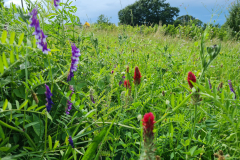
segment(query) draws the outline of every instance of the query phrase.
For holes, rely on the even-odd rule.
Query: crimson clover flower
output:
[[[72,147],[73,148],[74,148],[74,144],[71,136],[69,136],[69,140],[68,138],[70,144]]]
[[[141,76],[142,78],[140,71],[138,67],[136,65],[134,75],[133,79],[134,77],[134,83],[137,85],[139,85],[141,81]]]
[[[41,49],[44,54],[49,54],[47,53],[51,50],[47,48],[47,44],[46,40],[47,36],[45,35],[44,34],[40,27],[39,20],[37,18],[37,7],[33,9],[32,12],[29,13],[30,16],[32,16],[30,20],[31,20],[31,22],[29,26],[35,28],[35,30],[32,35],[34,35],[36,40],[38,41],[36,43],[38,48]]]
[[[229,86],[229,87],[232,93],[233,92],[235,95],[235,100],[236,98],[236,94],[232,85],[231,80],[228,80],[229,84],[228,82]]]
[[[61,0],[54,0],[54,5],[57,10],[60,2],[60,1]]]
[[[187,80],[189,85],[192,90],[193,86],[191,82],[192,81],[193,82],[195,83],[196,82],[196,78],[194,74],[191,72],[189,72],[188,75],[188,79]],[[191,81],[190,81],[190,80],[191,80]]]
[[[72,85],[70,85],[69,88],[72,92],[69,97],[69,101],[68,99],[67,104],[68,107],[66,111],[66,114],[69,114],[71,109],[72,109],[72,105],[71,100],[72,94],[74,93],[74,89]]]
[[[126,87],[126,89],[131,88],[129,80],[125,80],[124,83],[124,87]]]
[[[73,42],[71,46],[72,48],[72,54],[71,61],[70,74],[68,76],[67,81],[71,81],[71,78],[74,77],[74,73],[72,72],[77,71],[77,66],[79,62],[79,57],[81,54],[80,55],[80,50],[76,47],[74,43]]]
[[[53,103],[51,98],[52,94],[50,90],[48,85],[45,84],[46,89],[45,96],[46,94],[46,99],[47,103],[46,104],[47,112],[51,112],[50,111],[52,107],[52,105],[55,103]]]
[[[114,72],[114,70],[112,70],[111,73],[112,75]]]
[[[149,137],[153,137],[154,134],[153,131],[155,121],[154,120],[154,116],[152,112],[148,112],[150,113],[146,113],[143,118],[142,121],[143,122],[144,136],[145,138]]]

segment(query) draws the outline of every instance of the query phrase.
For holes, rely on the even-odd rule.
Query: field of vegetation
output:
[[[239,59],[240,54],[239,41],[227,38],[228,34],[223,30],[216,33],[217,28],[208,25],[205,30],[199,30],[195,25],[187,26],[170,31],[171,26],[146,26],[112,25],[98,24],[87,26],[78,26],[78,19],[74,14],[77,8],[69,3],[60,3],[61,9],[55,9],[49,2],[47,10],[40,6],[34,8],[35,4],[30,3],[27,10],[13,5],[8,9],[1,7],[0,56],[0,160],[6,160],[69,159],[96,160],[133,160],[137,159],[146,160],[181,160],[240,159],[240,124],[239,120],[240,106],[239,100],[240,90],[238,76],[240,70]],[[221,39],[220,33],[224,33]]]

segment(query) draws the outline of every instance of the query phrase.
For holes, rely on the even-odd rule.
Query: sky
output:
[[[225,17],[228,13],[229,5],[237,0],[166,0],[165,3],[169,3],[171,7],[177,7],[180,9],[179,16],[185,15],[187,14],[199,19],[205,23],[209,22],[222,25],[226,21],[226,17]],[[98,16],[102,14],[110,18],[110,22],[116,24],[119,22],[118,15],[118,11],[137,1],[135,0],[69,0],[74,2],[70,5],[75,5],[77,8],[77,12],[74,14],[79,17],[81,22],[85,24],[85,20],[91,23],[97,22]],[[10,6],[10,3],[15,3],[13,4],[21,5],[21,0],[5,0],[5,6]],[[64,3],[67,0],[63,0]],[[40,1],[42,0],[37,0]]]

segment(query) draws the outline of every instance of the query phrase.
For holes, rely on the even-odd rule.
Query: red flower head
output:
[[[188,82],[188,83],[191,89],[192,87],[193,89],[193,86],[191,82],[190,81],[190,80],[195,83],[196,82],[196,78],[194,74],[191,72],[189,72],[188,75],[188,80],[187,78]]]
[[[152,112],[148,112],[150,113],[146,113],[143,118],[142,120],[143,124],[144,134],[146,136],[153,136],[153,130],[155,121],[154,120],[154,116]]]
[[[139,85],[141,81],[141,77],[142,77],[138,67],[136,65],[134,75],[133,79],[134,77],[134,83],[138,85]]]
[[[124,87],[129,88],[131,88],[129,80],[125,80],[124,83]]]

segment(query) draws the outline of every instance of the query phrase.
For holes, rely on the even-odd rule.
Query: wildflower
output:
[[[193,86],[191,82],[191,81],[195,83],[196,82],[196,78],[194,74],[191,72],[188,73],[188,77],[187,81],[188,79],[188,83],[191,89],[192,87],[193,89]]]
[[[54,5],[57,10],[60,2],[60,1],[61,0],[54,0]]]
[[[73,149],[74,147],[73,141],[71,136],[69,136],[69,140],[68,138],[70,144],[72,147]]]
[[[153,138],[154,133],[153,132],[154,125],[155,121],[154,120],[154,116],[152,112],[148,112],[150,113],[146,113],[144,116],[142,120],[143,124],[144,134],[144,138],[151,137]]]
[[[142,115],[140,113],[137,117],[138,120],[140,121],[142,119]]]
[[[127,77],[123,76],[122,75],[122,79],[125,79]]]
[[[169,105],[170,103],[170,101],[168,100],[166,100],[166,105]]]
[[[112,75],[114,72],[114,70],[112,70],[111,73]]]
[[[133,79],[134,77],[134,83],[138,85],[139,85],[141,81],[141,77],[142,77],[138,67],[136,65],[134,75]]]
[[[35,29],[35,30],[32,35],[34,35],[36,40],[38,41],[36,43],[38,48],[41,49],[44,54],[49,54],[47,53],[51,50],[49,49],[47,49],[47,44],[46,40],[47,36],[45,35],[44,34],[40,27],[39,20],[37,18],[37,7],[33,9],[32,12],[29,13],[30,16],[32,16],[30,20],[31,20],[30,27],[34,27]]]
[[[66,111],[66,114],[69,114],[71,109],[72,109],[72,105],[71,100],[72,94],[74,93],[74,89],[72,85],[70,85],[69,88],[72,92],[69,97],[69,101],[68,99],[67,104],[68,107]]]
[[[154,123],[157,123],[154,121],[154,117],[153,113],[150,112],[145,114],[142,120],[143,124],[142,122],[144,133],[143,132],[144,141],[143,150],[141,155],[140,158],[141,159],[149,159],[147,160],[153,159],[151,160],[155,159],[155,150],[154,139],[154,132],[153,134]]]
[[[49,88],[50,87],[45,84],[46,89],[45,96],[46,94],[46,99],[47,103],[46,104],[47,112],[50,112],[51,109],[53,104],[55,103],[53,103],[51,98],[52,94]]]
[[[121,81],[119,81],[119,85],[120,87],[123,82]]]
[[[131,88],[129,80],[125,80],[124,83],[124,87],[126,87],[126,89],[129,88]]]
[[[236,98],[236,94],[234,90],[232,85],[231,80],[228,80],[229,84],[228,82],[229,86],[229,87],[232,93],[233,92],[235,95],[235,100]]]
[[[90,89],[90,98],[93,104],[94,103],[95,103],[93,95],[93,91],[94,90]]]
[[[212,85],[211,84],[210,79],[208,79],[209,87],[211,89],[212,89]]]
[[[68,76],[67,81],[71,81],[71,79],[74,75],[74,73],[72,72],[77,71],[77,66],[79,61],[79,57],[81,54],[80,55],[80,50],[76,47],[74,43],[72,43],[72,54],[71,61],[70,74]]]

